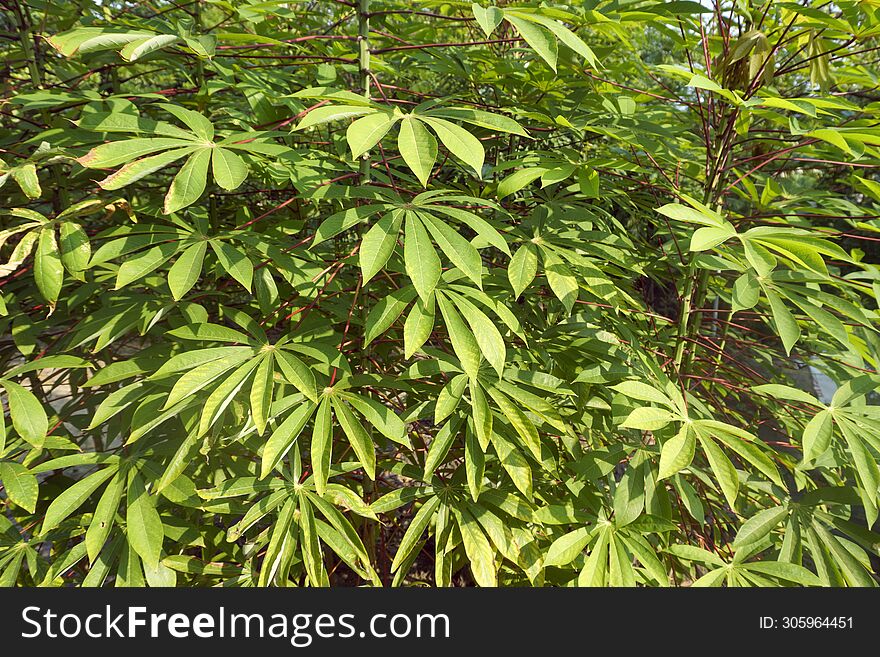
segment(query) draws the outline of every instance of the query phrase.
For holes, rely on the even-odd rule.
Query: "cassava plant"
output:
[[[0,0],[0,399],[0,584],[8,586],[876,586],[880,569],[880,374],[880,175],[880,3],[873,0],[486,2],[372,0],[242,1]]]

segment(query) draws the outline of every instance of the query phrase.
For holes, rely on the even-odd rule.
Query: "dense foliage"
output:
[[[582,585],[875,586],[879,578],[880,417],[878,361],[880,158],[880,2],[873,0],[666,2],[643,0],[482,4],[383,0],[2,1],[0,111],[0,393],[0,584],[62,586]]]

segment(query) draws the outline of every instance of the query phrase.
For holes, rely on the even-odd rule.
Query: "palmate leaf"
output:
[[[48,40],[51,45],[67,57],[87,55],[91,53],[112,50],[118,51],[121,58],[127,62],[134,62],[154,52],[176,45],[186,47],[195,55],[209,59],[214,53],[214,42],[212,37],[193,38],[169,33],[158,34],[152,31],[141,30],[126,32],[118,32],[110,28],[100,28],[86,27],[78,28],[54,35]]]
[[[482,176],[485,149],[479,139],[462,127],[447,119],[453,118],[498,131],[527,135],[521,126],[511,119],[483,111],[460,108],[432,109],[424,113],[416,112],[409,114],[384,112],[361,106],[334,105],[312,109],[299,124],[296,130],[301,130],[333,121],[356,118],[347,128],[346,137],[353,158],[359,158],[376,146],[395,125],[399,123],[398,148],[405,162],[422,184],[426,187],[438,150],[437,137],[452,155],[467,164],[478,177]],[[436,136],[432,135],[429,126]]]
[[[76,2],[77,11],[31,2],[14,38],[0,40],[0,55],[22,70],[0,116],[4,138],[0,184],[9,197],[0,229],[0,496],[0,585],[19,586],[751,586],[875,586],[880,505],[880,409],[877,404],[878,277],[876,163],[880,141],[871,43],[876,18],[847,5],[770,5],[753,26],[693,2],[604,5],[552,2],[413,6],[391,0],[371,3],[228,3],[193,9],[168,3],[157,15],[109,14],[101,3]]]
[[[166,104],[161,109],[173,114],[186,125],[189,131],[179,130],[181,138],[151,137],[137,138],[104,144],[94,148],[78,160],[81,165],[90,168],[106,168],[125,163],[122,168],[100,181],[101,188],[112,190],[120,189],[156,173],[182,158],[188,158],[174,177],[166,195],[163,208],[166,215],[194,204],[206,189],[209,165],[217,185],[226,190],[233,190],[239,187],[247,177],[248,169],[241,157],[232,150],[237,144],[222,147],[213,142],[215,132],[213,124],[197,112]],[[141,125],[166,132],[161,125],[135,122],[130,128],[137,131]],[[94,129],[105,127],[96,123]],[[246,143],[242,148],[251,149]],[[141,47],[150,45],[145,42]],[[153,155],[157,151],[165,151]]]

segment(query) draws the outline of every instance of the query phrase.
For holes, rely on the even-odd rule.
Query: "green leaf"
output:
[[[472,168],[478,178],[482,176],[482,172],[485,155],[485,150],[481,142],[469,132],[457,125],[446,120],[428,116],[420,116],[421,120],[432,128],[444,146],[456,157]]]
[[[386,264],[393,253],[397,243],[403,219],[403,211],[397,210],[384,215],[364,236],[359,252],[359,262],[362,274],[363,283],[365,284],[375,276]]]
[[[740,528],[733,542],[733,546],[737,548],[754,543],[763,539],[787,517],[788,513],[788,509],[783,506],[776,506],[771,508],[761,510],[744,522]]]
[[[146,250],[122,263],[118,271],[115,284],[115,289],[120,289],[132,283],[141,279],[164,264],[176,253],[180,246],[178,242],[167,242]]]
[[[474,502],[478,501],[482,487],[485,474],[485,454],[476,437],[472,431],[467,431],[465,435],[465,443],[464,447],[465,469],[468,489]]]
[[[209,120],[199,112],[187,109],[173,103],[165,103],[160,106],[162,110],[171,114],[186,125],[189,130],[198,138],[206,142],[211,142],[214,138],[214,127],[210,120]]]
[[[623,428],[631,428],[646,431],[655,431],[663,428],[677,418],[674,414],[667,410],[650,407],[642,407],[634,409],[620,426]]]
[[[162,522],[156,509],[154,499],[147,492],[140,474],[134,471],[129,476],[127,495],[126,527],[128,540],[131,546],[143,560],[145,565],[154,568],[158,565],[164,538],[164,530]]]
[[[211,160],[213,176],[218,185],[225,190],[233,190],[239,187],[247,177],[248,173],[247,166],[240,156],[230,150],[222,148],[212,148]]]
[[[350,443],[358,459],[369,478],[375,480],[376,470],[376,460],[375,449],[372,439],[345,403],[333,397],[332,402],[335,415]]]
[[[761,561],[747,564],[745,567],[750,571],[757,572],[805,586],[817,586],[821,585],[820,579],[807,569],[800,565],[791,563],[786,563],[778,561]]]
[[[110,466],[97,471],[81,479],[60,493],[52,502],[46,511],[39,535],[45,535],[78,509],[96,489],[116,472],[116,466]]]
[[[156,152],[179,148],[191,152],[196,146],[189,139],[169,138],[137,138],[103,144],[92,149],[84,156],[76,160],[81,166],[89,168],[111,168]],[[176,159],[187,153],[178,153]]]
[[[477,584],[484,587],[497,587],[497,574],[495,566],[495,553],[491,544],[478,523],[467,509],[458,510],[454,508],[457,516],[466,554],[470,563],[472,573]]]
[[[137,381],[113,391],[108,396],[104,398],[92,417],[88,429],[92,429],[105,422],[135,402],[141,399],[144,393],[142,381]]]
[[[420,298],[427,303],[440,278],[441,272],[441,264],[423,224],[415,213],[407,212],[406,219],[404,253],[405,269]]]
[[[851,552],[838,539],[819,523],[814,522],[812,526],[819,539],[829,551],[834,560],[834,564],[842,573],[846,581],[850,586],[865,587],[876,587],[877,585],[870,575]]]
[[[274,386],[274,358],[270,351],[262,357],[254,375],[250,393],[250,400],[251,414],[257,429],[258,435],[262,435],[265,431],[268,420],[270,405],[272,401]]]
[[[132,62],[148,54],[159,50],[180,40],[179,36],[173,35],[155,35],[127,43],[120,51],[120,56],[128,62]]]
[[[449,260],[480,288],[482,289],[482,274],[483,264],[479,253],[473,245],[447,224],[431,215],[419,213],[420,218],[436,242]]]
[[[551,31],[561,42],[586,59],[591,66],[595,68],[599,68],[599,63],[590,47],[573,32],[557,21],[545,17],[538,14],[533,14],[517,13],[517,15],[525,19],[538,23]]]
[[[662,444],[658,475],[658,479],[664,479],[672,476],[690,465],[694,456],[696,444],[696,439],[686,423],[674,437]]]
[[[732,226],[728,225],[724,227],[707,226],[698,229],[692,234],[690,244],[689,251],[696,252],[712,249],[728,240],[736,235],[736,233]]]
[[[63,282],[63,268],[53,227],[47,226],[40,231],[38,244],[34,262],[34,274],[36,283],[41,295],[53,309],[58,300]]]
[[[610,387],[615,390],[633,399],[660,404],[669,408],[674,408],[672,401],[663,393],[652,386],[640,381],[625,381]]]
[[[488,39],[504,18],[503,12],[495,6],[484,7],[474,2],[471,6],[474,17]]]
[[[387,133],[398,119],[388,112],[377,112],[358,119],[349,126],[346,132],[346,138],[352,153],[352,157],[356,159],[374,147]]]
[[[274,351],[277,364],[281,372],[286,380],[292,384],[309,399],[316,403],[318,402],[318,394],[316,386],[316,381],[312,370],[305,365],[301,360],[289,352],[281,350]]]
[[[36,477],[24,466],[16,462],[0,462],[0,480],[3,484],[7,496],[9,500],[31,513],[35,513],[38,497],[38,483]]]
[[[579,287],[576,279],[570,270],[556,254],[548,250],[542,249],[547,279],[551,289],[570,314],[578,297]]]
[[[472,416],[475,432],[482,449],[487,450],[493,436],[493,416],[482,388],[475,379],[470,378],[469,383],[469,387],[471,398]]]
[[[200,277],[208,243],[204,241],[200,241],[186,248],[168,272],[168,281],[169,287],[175,300],[180,300],[193,287]]]
[[[253,264],[246,254],[236,247],[220,240],[210,240],[210,244],[220,263],[223,268],[231,277],[237,281],[249,292],[251,292],[253,279],[254,269]]]
[[[415,118],[405,117],[401,122],[398,138],[398,148],[407,166],[411,169],[423,186],[427,186],[437,156],[438,148],[436,140],[425,127],[423,123]]]
[[[458,405],[469,380],[466,375],[460,374],[450,379],[448,383],[442,388],[438,394],[435,405],[434,424],[439,425],[448,417],[449,417]]]
[[[59,243],[61,260],[64,266],[70,273],[75,275],[87,268],[91,257],[91,249],[89,239],[87,234],[80,224],[68,221],[59,224]]]
[[[109,191],[116,190],[134,183],[162,169],[185,156],[203,152],[190,146],[165,151],[166,152],[136,160],[125,165],[116,172],[105,178],[98,183],[102,188]]]
[[[496,433],[493,433],[491,439],[500,463],[519,491],[530,501],[533,497],[532,471],[528,461],[519,449]]]
[[[496,326],[481,310],[460,295],[450,297],[455,305],[467,322],[478,344],[483,355],[496,372],[500,379],[504,369],[506,358],[506,346],[503,338]]]
[[[323,496],[328,481],[332,448],[331,400],[325,397],[318,406],[313,429],[310,450],[316,490],[319,496]]]
[[[755,277],[747,273],[738,277],[733,286],[731,300],[731,308],[732,312],[736,312],[753,308],[758,302],[760,298],[761,288]]]
[[[880,466],[867,448],[862,438],[857,431],[857,427],[844,420],[840,420],[837,424],[843,434],[849,454],[849,458],[854,465],[858,481],[865,494],[865,499],[877,507],[878,488],[880,484]],[[870,526],[874,522],[868,522]]]
[[[443,295],[436,297],[452,343],[453,350],[460,361],[462,368],[469,378],[476,379],[479,371],[481,359],[479,346],[474,336],[453,306]]]
[[[525,137],[529,137],[528,132],[524,130],[520,124],[506,116],[475,109],[463,107],[456,107],[452,108],[441,108],[429,110],[426,115],[461,121],[473,125],[494,131],[519,135]]]
[[[316,407],[316,403],[304,402],[299,405],[274,431],[264,445],[262,453],[260,479],[264,479],[284,457],[302,432]]]
[[[329,586],[328,578],[323,562],[313,510],[307,496],[301,495],[299,499],[300,519],[299,524],[302,537],[302,556],[309,581],[312,586],[321,587]]]
[[[541,177],[548,169],[541,167],[533,167],[518,170],[510,174],[506,177],[498,184],[497,195],[499,200],[504,198],[522,189],[529,184]]]
[[[341,393],[337,396],[345,399],[365,420],[387,438],[412,449],[406,434],[406,426],[393,410],[386,405],[366,396],[346,393]]]
[[[366,218],[386,209],[387,206],[383,204],[370,204],[347,209],[327,217],[321,224],[316,232],[310,248],[312,248],[324,241],[333,237],[347,230],[360,223]]]
[[[615,515],[614,519],[616,527],[623,527],[633,522],[641,515],[645,508],[645,485],[644,474],[641,468],[629,468],[624,474],[617,486],[614,496],[613,505]]]
[[[33,163],[27,163],[11,170],[11,174],[13,178],[28,198],[33,199],[39,198],[42,194],[42,190],[40,185],[36,167]]]
[[[539,54],[555,72],[557,68],[558,46],[555,36],[544,29],[532,23],[512,15],[510,13],[506,13],[503,18],[513,25],[519,34],[537,54]]]
[[[295,513],[296,505],[296,498],[290,498],[284,504],[272,529],[265,555],[263,559],[258,585],[267,587],[278,574],[281,560],[290,537],[290,531]]]
[[[528,242],[519,247],[512,257],[507,270],[508,279],[513,289],[515,299],[519,298],[534,279],[537,273],[538,263],[538,256],[537,247],[532,243]]]
[[[672,219],[688,223],[693,223],[707,226],[724,227],[724,222],[723,217],[717,213],[712,211],[704,206],[699,208],[691,207],[676,203],[671,203],[656,209],[657,212]]]
[[[698,433],[698,437],[709,462],[712,471],[728,504],[734,508],[739,486],[738,475],[733,465],[729,459],[711,438],[707,438]]]
[[[164,214],[170,214],[178,211],[194,203],[202,195],[206,186],[208,166],[211,158],[212,149],[204,148],[197,151],[191,155],[174,178],[166,195],[163,208]]]
[[[583,550],[589,542],[591,534],[590,528],[582,527],[568,533],[556,539],[550,546],[547,551],[544,561],[544,566],[554,566],[561,567],[570,564]]]
[[[362,106],[350,105],[334,105],[330,106],[318,107],[308,112],[305,117],[297,126],[296,130],[301,130],[318,125],[344,119],[357,117],[377,112],[374,108]]]
[[[425,460],[424,475],[425,479],[430,478],[447,455],[458,432],[462,423],[461,419],[454,416],[444,424],[437,433],[435,439],[431,442]],[[403,504],[405,500],[403,491],[400,496],[395,496],[392,492],[389,499],[397,499],[404,500],[399,503]],[[378,511],[376,507],[374,502],[373,508]]]
[[[48,430],[48,419],[44,410],[38,399],[30,391],[15,383],[7,380],[0,380],[0,385],[6,390],[9,410],[13,427],[20,437],[38,449],[43,446]]]
[[[428,499],[414,516],[402,538],[392,563],[390,571],[395,572],[405,563],[429,524],[432,517],[437,510],[441,502],[440,497],[436,496]]]
[[[498,406],[501,411],[514,428],[524,445],[538,461],[542,461],[541,451],[540,436],[535,426],[525,413],[496,388],[492,387],[488,390],[489,394]]]
[[[168,462],[167,466],[160,479],[154,488],[154,492],[158,495],[171,486],[183,473],[190,464],[195,455],[199,437],[196,431],[191,431],[180,444],[174,454]],[[165,496],[171,498],[166,491]]]
[[[259,363],[260,358],[253,358],[241,365],[211,392],[202,408],[198,429],[198,435],[204,435],[231,403],[240,390],[244,387],[246,380]]]
[[[109,536],[115,522],[115,518],[122,495],[126,488],[125,477],[117,471],[105,489],[98,503],[86,533],[85,541],[88,558],[91,564],[95,563]]]
[[[204,388],[223,374],[251,358],[253,351],[247,347],[228,354],[218,359],[212,360],[186,372],[175,384],[168,396],[162,409],[167,409]]]
[[[803,458],[804,462],[811,462],[820,456],[830,447],[832,434],[833,420],[832,414],[827,409],[815,414],[805,428],[802,436]]]
[[[775,330],[781,339],[787,354],[790,354],[794,345],[800,338],[801,334],[801,330],[799,325],[792,314],[778,296],[773,292],[765,290],[770,306]]]
[[[408,304],[417,294],[414,286],[410,285],[395,291],[379,300],[368,314],[365,323],[364,345],[368,345],[379,336],[383,334],[398,318]]]
[[[404,324],[404,357],[408,359],[427,341],[433,331],[435,319],[435,301],[433,296],[427,304],[423,303],[421,299],[416,299]]]

